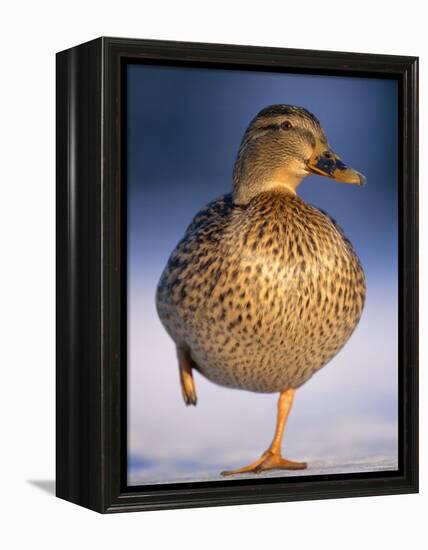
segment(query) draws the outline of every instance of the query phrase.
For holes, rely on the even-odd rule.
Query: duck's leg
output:
[[[184,401],[186,405],[196,405],[197,400],[195,384],[192,370],[195,365],[191,357],[188,349],[182,348],[177,346],[177,354],[179,365],[180,382]]]
[[[293,401],[295,393],[295,389],[290,389],[281,393],[278,402],[278,408],[276,429],[274,437],[268,450],[264,452],[260,459],[249,465],[235,470],[222,471],[222,475],[229,475],[245,473],[259,473],[266,470],[279,469],[287,469],[291,470],[304,469],[308,466],[305,462],[297,462],[285,459],[281,455],[281,446],[284,429]]]

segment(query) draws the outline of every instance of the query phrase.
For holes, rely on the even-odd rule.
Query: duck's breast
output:
[[[325,214],[291,195],[267,193],[258,197],[245,209],[229,211],[220,217],[216,214],[196,223],[171,258],[166,278],[160,285],[162,304],[158,307],[163,322],[176,342],[184,341],[203,374],[213,381],[223,385],[264,392],[273,392],[301,385],[337,353],[352,333],[361,315],[365,296],[364,274],[355,252],[339,227]]]

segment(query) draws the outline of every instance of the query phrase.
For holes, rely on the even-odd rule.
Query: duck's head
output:
[[[313,173],[331,178],[336,181],[359,185],[363,185],[366,181],[363,175],[345,165],[330,147],[325,134],[317,118],[304,108],[288,105],[273,105],[262,110],[252,121],[244,134],[234,169],[233,180],[233,189],[234,201],[238,204],[245,204],[259,193],[281,187],[295,193],[298,186],[304,177]]]

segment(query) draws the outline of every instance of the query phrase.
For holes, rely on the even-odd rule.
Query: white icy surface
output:
[[[171,463],[166,463],[148,467],[135,468],[130,469],[128,481],[130,485],[151,484],[181,482],[214,481],[219,481],[254,478],[255,474],[243,474],[225,477],[221,476],[220,472],[227,465],[212,465],[203,469],[203,465],[181,463],[177,464]],[[393,471],[398,469],[397,461],[393,458],[379,457],[373,457],[362,460],[351,460],[347,461],[319,460],[308,461],[308,466],[307,470],[288,471],[274,470],[257,474],[257,478],[271,478],[322,475],[343,474],[388,471]],[[233,466],[245,465],[241,463]]]

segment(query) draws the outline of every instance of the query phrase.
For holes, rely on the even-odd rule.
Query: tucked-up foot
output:
[[[307,462],[298,462],[289,460],[284,458],[279,454],[274,453],[270,451],[266,451],[259,460],[247,466],[233,470],[227,470],[222,472],[222,475],[226,476],[247,473],[257,474],[269,470],[281,469],[288,470],[299,470],[307,468]]]
[[[195,385],[194,380],[192,375],[184,371],[181,378],[181,386],[183,398],[186,405],[197,405],[197,398]]]
[[[183,398],[186,405],[196,405],[197,401],[196,389],[193,374],[193,369],[195,364],[191,358],[189,350],[177,347],[177,353],[179,364],[180,382]]]

